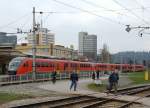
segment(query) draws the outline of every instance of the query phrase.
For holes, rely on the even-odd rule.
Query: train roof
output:
[[[88,62],[75,61],[69,60],[61,60],[57,59],[45,58],[35,58],[42,61],[44,60],[49,61],[56,61],[60,62],[58,61],[63,62],[61,61],[66,62],[77,63],[81,62],[79,63],[86,64],[93,64],[93,65],[97,64],[110,65],[119,65],[117,66],[122,65],[131,65],[129,64],[114,64],[106,63],[102,63]],[[26,60],[30,59],[30,60],[33,58],[29,57],[15,57],[17,58],[13,58],[13,60]],[[132,64],[133,67],[133,65],[140,66],[144,66],[140,64]]]

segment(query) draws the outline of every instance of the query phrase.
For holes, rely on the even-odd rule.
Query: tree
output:
[[[110,53],[109,52],[108,47],[105,43],[103,46],[103,49],[101,51],[101,58],[100,56],[101,62],[106,63],[110,63],[111,57]]]

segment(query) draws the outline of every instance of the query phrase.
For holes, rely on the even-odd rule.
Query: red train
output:
[[[144,70],[144,66],[142,65],[138,65],[120,64],[111,64],[101,63],[83,62],[67,60],[63,60],[47,59],[43,59],[37,58],[36,61],[36,72],[39,73],[44,73],[51,72],[55,70],[58,72],[69,72],[73,70],[77,70],[79,72],[84,72],[101,71],[112,71],[116,69],[124,71],[124,72],[129,71],[142,71]],[[10,61],[8,71],[10,75],[16,75],[27,74],[32,73],[32,58],[22,57],[16,57]]]

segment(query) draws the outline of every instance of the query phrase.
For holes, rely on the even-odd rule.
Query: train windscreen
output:
[[[18,57],[13,59],[12,60],[9,64],[8,70],[11,71],[16,71],[19,66],[21,62],[24,58],[22,57]]]

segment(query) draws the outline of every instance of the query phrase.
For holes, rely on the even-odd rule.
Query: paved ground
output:
[[[58,94],[57,92],[49,90],[45,90],[38,87],[39,86],[45,84],[43,85],[47,84],[52,85],[50,81],[49,82],[37,83],[29,83],[16,85],[2,86],[0,88],[0,92],[14,93],[19,94],[27,94],[37,97],[52,96],[56,96],[58,95],[59,96],[64,94]]]
[[[58,95],[58,92],[60,93],[59,95],[63,95],[63,93],[68,93],[70,92],[69,88],[70,84],[70,81],[68,80],[59,80],[59,82],[58,80],[54,86],[51,82],[51,81],[39,83],[29,83],[16,85],[2,86],[0,88],[0,92],[16,93],[23,94],[30,94],[34,96],[51,96]],[[78,86],[78,91],[89,90],[87,87],[87,86],[89,83],[93,83],[94,82],[90,79],[79,79]],[[119,85],[121,86],[125,86],[130,84],[132,82],[126,77],[121,77],[119,81]],[[102,77],[103,83],[107,83],[106,77]]]
[[[65,80],[57,81],[56,84],[52,84],[49,80],[49,82],[36,83],[22,84],[18,85],[4,86],[0,87],[0,92],[9,92],[25,94],[30,94],[41,98],[37,98],[38,100],[42,100],[42,96],[43,97],[48,97],[49,99],[56,98],[64,97],[69,96],[73,94],[89,94],[97,96],[99,95],[99,97],[103,97],[108,96],[104,93],[102,93],[94,94],[97,93],[90,90],[87,88],[87,84],[92,83],[94,82],[90,79],[80,79],[78,83],[78,87],[77,91],[71,91],[69,90],[70,82],[69,80]],[[126,77],[120,77],[119,84],[121,86],[125,86],[130,85],[131,81]],[[12,105],[24,103],[30,103],[38,101],[34,99],[30,99],[28,100],[24,100],[11,102],[6,105],[11,105]],[[136,99],[137,97],[131,97],[133,98],[127,96],[126,99],[129,100],[129,99],[134,100],[134,98]],[[107,79],[103,77],[102,79],[104,83],[107,83]],[[145,104],[148,105],[149,105],[149,100],[144,100]],[[125,97],[123,96],[121,97],[120,95],[120,100],[121,98],[125,99]],[[47,100],[47,98],[44,98],[44,100]],[[6,104],[4,104],[5,107]]]
[[[45,90],[55,91],[61,93],[72,93],[69,88],[71,82],[68,80],[64,80],[66,81],[56,82],[56,84],[47,84],[39,85],[38,87]],[[80,92],[86,91],[89,92],[92,91],[87,88],[87,86],[88,84],[93,83],[94,83],[92,79],[80,79],[78,82],[77,92],[81,91]],[[119,84],[120,87],[126,86],[131,84],[131,80],[130,80],[126,77],[120,77]],[[102,81],[102,83],[106,83],[104,84],[108,83],[108,82],[107,78],[109,77],[102,77],[100,78]]]

